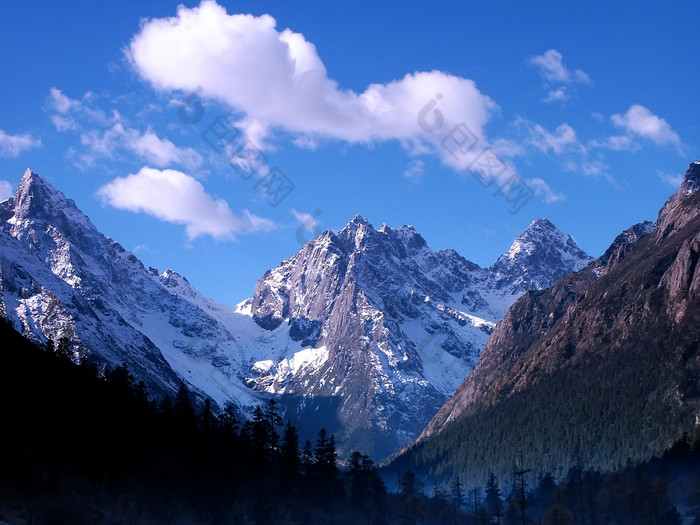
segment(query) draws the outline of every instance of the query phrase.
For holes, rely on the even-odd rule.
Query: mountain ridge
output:
[[[272,396],[278,399],[289,417],[336,433],[340,448],[361,448],[379,458],[389,454],[418,434],[474,365],[489,334],[508,306],[530,286],[537,287],[591,259],[550,223],[537,220],[521,235],[536,248],[526,255],[541,265],[529,273],[523,269],[517,253],[499,266],[498,272],[477,266],[450,249],[434,253],[413,226],[375,228],[359,214],[337,233],[326,231],[259,279],[252,297],[236,306],[219,305],[203,296],[175,271],[147,269],[134,255],[100,233],[70,199],[28,169],[14,196],[0,204],[3,225],[0,237],[0,292],[3,314],[34,340],[69,338],[75,357],[88,355],[117,367],[123,362],[158,395],[172,393],[183,378],[200,398],[210,397],[220,406],[233,402],[244,413]],[[549,237],[561,241],[551,251]]]

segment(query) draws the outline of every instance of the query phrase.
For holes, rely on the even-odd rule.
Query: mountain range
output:
[[[27,337],[41,343],[64,341],[75,360],[83,358],[113,367],[124,363],[155,397],[174,394],[182,378],[198,398],[211,398],[220,409],[230,402],[245,415],[265,400],[275,398],[304,433],[323,427],[336,435],[341,452],[360,449],[379,459],[399,450],[420,433],[476,365],[481,349],[510,306],[524,293],[549,287],[561,277],[587,265],[591,260],[570,238],[545,219],[534,220],[492,267],[482,268],[451,250],[433,252],[413,226],[375,228],[359,215],[338,232],[326,231],[266,274],[256,283],[252,297],[234,306],[221,305],[201,295],[178,273],[148,268],[115,241],[102,235],[74,203],[32,170],[27,170],[14,196],[0,204],[0,313]]]

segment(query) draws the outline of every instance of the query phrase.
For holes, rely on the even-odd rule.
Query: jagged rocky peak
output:
[[[516,239],[503,257],[512,260],[525,256],[530,256],[547,246],[555,245],[556,247],[579,255],[584,254],[578,247],[570,236],[564,233],[546,218],[537,218],[531,222],[525,230]]]
[[[40,176],[32,171],[28,168],[25,172],[14,196],[11,200],[11,204],[14,209],[16,219],[37,218],[44,217],[49,213],[57,209],[63,208],[67,203],[67,199]]]
[[[367,231],[375,231],[371,223],[365,218],[358,214],[357,213],[349,223],[338,232],[338,236],[342,238],[353,239]]]
[[[656,222],[657,226],[657,239],[659,242],[669,235],[680,229],[698,214],[698,207],[697,190],[700,189],[700,161],[696,161],[690,164],[678,191],[673,195],[669,199],[661,209]]]
[[[680,187],[680,192],[685,195],[689,195],[700,189],[700,160],[694,162],[689,165],[689,169],[687,170]]]
[[[618,263],[625,258],[627,252],[630,245],[639,239],[655,230],[655,224],[649,221],[644,221],[629,228],[618,235],[609,247],[597,261],[596,270],[599,274],[605,273],[611,269]]]
[[[166,269],[163,273],[159,275],[160,281],[167,286],[177,286],[184,282],[187,286],[191,286],[190,285],[189,281],[183,276],[171,269]]]
[[[67,197],[39,175],[28,168],[22,178],[14,196],[0,204],[2,211],[2,218],[12,230],[20,230],[26,225],[36,222],[46,222],[57,228],[65,235],[70,237],[79,232],[83,233],[87,232],[96,233],[97,231],[88,218],[78,208],[75,202]],[[41,228],[42,233],[45,228]]]
[[[524,232],[519,235],[506,253],[501,256],[491,268],[497,274],[507,276],[507,279],[497,279],[497,286],[524,286],[528,289],[538,289],[547,287],[559,277],[573,271],[579,270],[588,264],[592,258],[577,246],[574,240],[567,234],[563,232],[547,219],[539,218],[531,222]]]

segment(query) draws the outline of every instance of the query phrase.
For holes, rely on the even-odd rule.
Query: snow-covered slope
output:
[[[35,340],[69,338],[74,351],[114,365],[124,363],[157,394],[171,392],[182,377],[202,396],[209,396],[220,405],[230,401],[245,410],[274,395],[303,430],[314,433],[321,425],[335,433],[342,450],[361,449],[379,458],[394,451],[418,434],[471,370],[492,329],[512,303],[528,289],[546,287],[562,275],[583,266],[590,260],[570,239],[545,220],[535,220],[493,267],[484,270],[450,250],[433,252],[412,226],[374,228],[358,215],[338,233],[325,232],[259,280],[253,297],[234,307],[220,305],[202,296],[181,276],[170,270],[160,274],[99,232],[72,201],[28,169],[14,197],[0,204],[0,313]]]

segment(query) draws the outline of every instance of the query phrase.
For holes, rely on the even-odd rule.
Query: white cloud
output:
[[[579,69],[573,70],[568,69],[563,62],[563,57],[561,53],[554,49],[550,49],[542,55],[531,57],[528,62],[537,67],[540,75],[543,79],[550,83],[557,83],[564,84],[577,83],[590,84],[590,77],[583,71]]]
[[[565,87],[560,87],[557,89],[549,91],[547,97],[543,100],[548,103],[553,102],[564,102],[570,98],[567,92]]]
[[[53,104],[54,109],[61,114],[67,114],[70,110],[80,106],[81,104],[79,101],[72,99],[67,96],[60,90],[55,87],[50,87],[50,99]]]
[[[88,103],[95,96],[90,92],[85,93],[81,100],[73,99],[69,97],[56,87],[51,87],[49,93],[48,106],[54,113],[51,117],[52,122],[58,131],[78,130],[82,127],[79,121],[85,121],[102,126],[110,125],[121,120],[119,113],[115,111],[109,117],[103,110],[91,107]]]
[[[425,161],[418,159],[413,159],[409,164],[403,174],[407,178],[415,182],[420,182],[425,171]]]
[[[317,235],[320,230],[320,224],[317,218],[317,215],[320,215],[320,210],[316,210],[316,215],[309,213],[303,212],[299,212],[292,208],[290,211],[294,216],[297,221],[304,232],[313,234]]]
[[[245,209],[242,216],[237,216],[232,213],[226,201],[210,196],[196,179],[179,171],[167,169],[160,170],[144,166],[138,173],[115,179],[98,190],[98,194],[107,203],[116,208],[136,212],[143,212],[164,221],[185,225],[188,238],[192,239],[204,235],[209,235],[217,239],[234,240],[236,235],[263,231],[269,231],[277,227],[273,221],[252,214]]]
[[[589,142],[589,145],[593,147],[601,147],[616,151],[635,151],[641,148],[640,144],[633,140],[631,136],[627,135],[615,135],[602,140],[593,140]]]
[[[13,188],[12,184],[9,182],[4,180],[0,180],[0,201],[3,201],[13,196],[14,195]]]
[[[168,140],[160,137],[149,127],[144,132],[125,126],[124,120],[117,110],[113,110],[109,118],[104,111],[91,107],[88,103],[93,96],[90,92],[86,93],[81,100],[72,99],[64,94],[58,89],[52,86],[49,97],[49,106],[55,113],[51,115],[52,122],[58,131],[79,131],[81,144],[88,148],[88,153],[79,156],[80,162],[92,167],[98,158],[114,158],[119,151],[133,153],[148,163],[161,168],[178,165],[190,170],[198,168],[203,162],[202,156],[192,148],[180,148]]]
[[[684,174],[680,173],[668,173],[658,172],[660,179],[665,183],[670,185],[675,188],[679,188],[684,178]]]
[[[567,68],[563,61],[563,57],[561,53],[554,49],[550,49],[542,55],[534,56],[529,59],[528,63],[537,67],[540,76],[544,81],[545,87],[549,88],[547,95],[543,100],[546,103],[563,102],[567,101],[570,97],[568,90],[568,86],[574,84],[591,84],[590,77],[583,71],[579,69],[573,70]]]
[[[655,115],[645,107],[638,104],[633,104],[624,115],[618,114],[612,115],[611,120],[617,126],[625,129],[629,135],[635,135],[646,138],[657,144],[671,144],[680,145],[680,138],[677,133],[673,131],[671,127],[666,120]]]
[[[165,167],[173,164],[177,164],[193,170],[202,164],[204,158],[192,148],[179,148],[170,141],[159,137],[149,128],[142,134],[136,130],[132,129],[125,130],[124,137],[124,146],[128,149],[145,159],[150,163],[160,167]]]
[[[565,199],[565,194],[553,191],[543,179],[539,178],[530,178],[524,182],[532,189],[536,195],[540,196],[545,203],[549,204],[561,201]]]
[[[480,93],[473,81],[437,71],[409,73],[402,78],[386,84],[371,84],[361,93],[343,89],[329,77],[314,45],[303,36],[288,29],[277,31],[275,19],[268,15],[228,15],[225,9],[212,1],[205,1],[197,8],[179,7],[176,17],[148,20],[130,42],[127,55],[136,71],[157,89],[193,91],[199,86],[203,87],[202,96],[218,100],[244,115],[243,120],[249,133],[264,138],[263,129],[274,128],[316,139],[331,139],[357,143],[377,141],[398,140],[410,150],[427,146],[453,166],[460,164],[439,144],[443,137],[459,123],[464,123],[484,145],[482,129],[495,105],[490,98]],[[419,126],[419,114],[427,126]]]
[[[42,146],[41,140],[34,137],[28,133],[20,134],[22,135],[10,135],[0,128],[0,157],[17,157],[22,151]]]
[[[584,161],[578,168],[578,170],[587,176],[608,176],[607,173],[609,169],[609,166],[603,162],[599,160],[595,160],[593,161]]]
[[[609,173],[609,166],[602,161],[603,157],[599,155],[597,159],[592,159],[591,149],[595,147],[612,147],[608,140],[604,141],[590,141],[585,145],[580,141],[574,129],[567,123],[560,124],[554,131],[550,131],[538,124],[523,119],[519,119],[514,122],[515,126],[523,136],[521,140],[521,150],[513,149],[514,153],[518,155],[526,155],[536,149],[548,155],[552,154],[564,170],[590,177],[601,177],[617,187],[617,182]],[[563,195],[545,190],[538,181],[534,184],[542,189],[538,194],[547,202],[555,202],[562,199]]]
[[[500,138],[492,141],[491,145],[493,149],[499,156],[506,157],[514,157],[526,154],[524,145],[514,140]]]
[[[572,150],[581,151],[586,150],[578,139],[575,131],[571,126],[566,123],[559,125],[552,133],[539,124],[530,123],[525,121],[518,122],[530,132],[529,144],[546,153],[550,151],[557,154]]]

